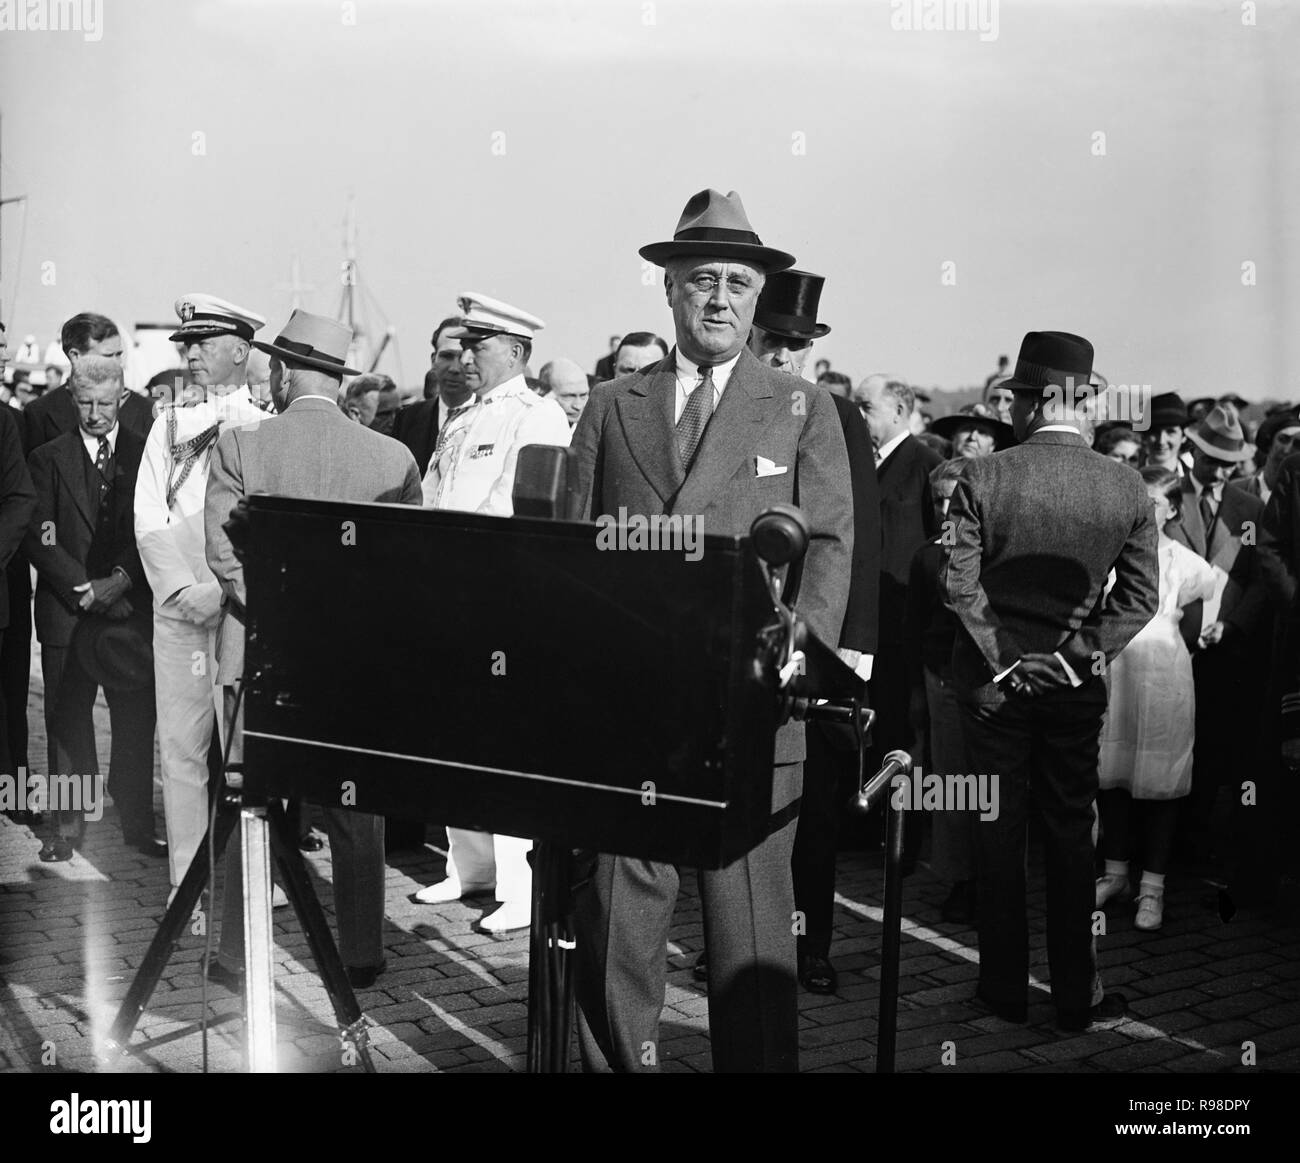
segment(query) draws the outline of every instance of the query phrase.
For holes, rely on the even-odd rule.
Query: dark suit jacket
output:
[[[573,433],[584,514],[589,520],[605,514],[616,518],[621,507],[633,515],[677,514],[699,516],[704,533],[745,536],[757,514],[776,502],[798,504],[813,531],[803,565],[797,605],[812,630],[827,643],[839,642],[849,590],[853,543],[852,493],[845,442],[830,394],[786,373],[763,366],[746,350],[742,352],[702,439],[689,476],[684,473],[674,436],[675,353],[630,375],[595,386]],[[791,723],[780,729],[776,742],[777,764],[797,763],[805,757],[802,723]],[[761,477],[755,473],[758,455],[787,471]],[[787,806],[781,788],[774,788],[774,810]]]
[[[135,432],[143,441],[147,439],[154,420],[154,400],[152,396],[132,391],[127,391],[118,412],[118,421],[123,428]]]
[[[882,647],[902,647],[909,570],[916,551],[937,533],[928,474],[943,458],[909,434],[876,470],[880,495],[882,540],[879,599],[879,642]]]
[[[1180,518],[1167,527],[1167,535],[1230,574],[1242,547],[1243,535],[1250,530],[1249,540],[1256,540],[1259,533],[1264,506],[1258,498],[1241,489],[1225,484],[1212,530],[1206,531],[1192,479],[1188,474],[1182,481],[1182,501]],[[1179,628],[1190,650],[1195,650],[1203,625],[1203,602],[1197,601],[1184,608]]]
[[[0,569],[6,568],[18,551],[26,534],[36,502],[36,495],[26,466],[19,421],[9,406],[0,406]],[[0,577],[0,630],[10,625],[9,586]]]
[[[870,437],[860,410],[847,400],[832,393],[831,397],[838,413],[848,454],[853,505],[854,536],[849,598],[838,646],[875,655],[878,643],[881,552],[881,502]]]
[[[28,459],[37,500],[23,548],[39,574],[35,602],[35,624],[39,642],[51,646],[68,646],[79,616],[79,596],[72,587],[88,580],[86,563],[95,532],[96,505],[90,490],[90,474],[95,471],[78,429],[40,446]],[[137,611],[149,611],[152,599],[136,545],[133,514],[135,485],[145,442],[129,430],[119,427],[113,463],[114,481],[109,503],[113,506],[111,566],[121,566],[133,583],[126,597]]]
[[[23,411],[24,435],[24,449],[27,456],[42,445],[65,433],[79,429],[79,413],[68,385],[64,384],[30,402]]]
[[[1297,577],[1300,573],[1300,454],[1295,454],[1284,460],[1277,484],[1264,511],[1258,543],[1259,568],[1280,610],[1293,617],[1296,613]]]
[[[406,446],[415,459],[422,479],[426,471],[437,441],[439,396],[417,402],[401,408],[395,416],[391,436]]]
[[[969,691],[985,685],[1026,653],[1060,653],[1086,685],[1096,673],[1099,654],[1109,663],[1154,615],[1158,606],[1157,529],[1143,482],[1137,473],[1092,451],[1079,435],[1068,432],[1035,432],[1017,447],[966,463],[949,508],[953,541],[943,575],[948,601],[962,624],[953,652],[954,680]],[[1112,567],[1117,580],[1105,600],[1102,593]]]

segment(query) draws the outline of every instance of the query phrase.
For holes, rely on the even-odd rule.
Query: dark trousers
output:
[[[746,855],[722,869],[699,873],[709,979],[708,1004],[714,1072],[792,1072],[798,1069],[798,1027],[795,942],[791,924],[794,904],[790,867],[796,823],[791,821]],[[601,854],[590,879],[575,896],[576,982],[579,1042],[584,1071],[652,1072],[660,1066],[659,1024],[665,998],[667,945],[679,884],[679,871],[674,865]]]
[[[385,876],[383,817],[349,810],[325,808],[322,813],[329,838],[339,952],[345,966],[361,968],[380,965],[384,958],[383,934]],[[244,958],[241,842],[238,830],[228,843],[219,958],[228,969],[242,968]],[[232,736],[229,757],[230,764],[243,763],[243,706],[232,723],[234,687],[225,687],[226,719]]]
[[[990,1001],[1019,1008],[1026,1005],[1028,986],[1028,934],[1025,860],[1030,789],[1042,813],[1046,852],[1047,940],[1052,995],[1059,1011],[1084,1011],[1092,1004],[1095,973],[1091,921],[1095,900],[1095,851],[1093,841],[1093,806],[1098,790],[1099,731],[1106,706],[1105,684],[1093,677],[1081,687],[1034,698],[1003,697],[991,683],[961,697],[962,730],[973,772],[995,775],[999,785],[999,816],[975,825],[981,991]]]
[[[8,587],[9,622],[0,639],[0,764],[0,772],[16,775],[20,768],[29,768],[27,709],[30,676],[32,619],[30,575],[26,558],[20,554],[10,562],[0,583]]]
[[[152,802],[153,743],[156,713],[153,683],[140,690],[104,689],[110,714],[111,750],[107,789],[117,807],[124,839],[128,844],[141,843],[155,838]],[[44,645],[42,651],[48,767],[47,774],[98,774],[99,768],[92,712],[99,685],[84,672],[69,648]],[[52,812],[51,835],[81,835],[85,821],[75,821],[64,813]]]
[[[828,956],[832,940],[836,869],[836,844],[839,818],[850,795],[857,769],[856,754],[835,741],[835,726],[812,721],[806,725],[806,755],[802,796],[791,862],[795,907],[803,916],[804,932],[796,934],[798,955]]]

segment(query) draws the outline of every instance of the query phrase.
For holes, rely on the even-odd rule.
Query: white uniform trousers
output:
[[[468,892],[496,884],[495,898],[502,903],[531,900],[531,869],[527,861],[527,855],[532,846],[532,840],[448,827],[449,845],[447,865],[448,875],[456,877]]]
[[[187,621],[155,615],[153,643],[159,747],[171,886],[179,886],[207,829],[209,814],[208,781],[208,749],[217,718],[215,675],[215,629],[197,626]]]

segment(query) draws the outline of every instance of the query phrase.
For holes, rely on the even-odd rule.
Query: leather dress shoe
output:
[[[73,847],[70,841],[62,837],[45,840],[38,856],[39,860],[47,863],[56,862],[62,862],[70,860],[73,854]]]
[[[312,831],[300,837],[298,847],[303,852],[312,853],[322,850],[325,845],[324,839],[318,834]]]
[[[799,981],[808,992],[821,995],[834,995],[838,985],[838,976],[837,972],[827,957],[814,954],[805,954],[800,958],[798,973]]]
[[[386,969],[386,960],[380,962],[377,966],[345,967],[346,975],[350,985],[355,989],[367,989],[372,987],[377,979]]]
[[[531,899],[502,903],[497,909],[481,918],[479,925],[482,930],[491,933],[501,933],[530,927],[531,921]]]
[[[692,968],[692,976],[694,980],[698,982],[707,983],[708,975],[707,952],[702,950],[699,954]]]
[[[207,977],[210,982],[221,985],[234,992],[242,992],[244,984],[245,974],[242,970],[233,970],[228,968],[219,961],[214,959],[208,963]]]
[[[976,1000],[985,1006],[996,1016],[1005,1021],[1015,1024],[1025,1024],[1027,1020],[1027,1003],[1023,1002],[1019,1004],[996,1000],[987,995],[981,987],[977,987],[975,996]]]
[[[128,847],[132,847],[138,852],[146,856],[156,858],[166,858],[168,854],[168,847],[166,842],[152,837],[141,839],[129,839],[125,841]]]
[[[1057,1024],[1061,1030],[1073,1032],[1083,1032],[1095,1023],[1117,1020],[1128,1013],[1128,1004],[1123,994],[1109,993],[1104,995],[1102,1001],[1096,1005],[1084,1010],[1059,1010]]]

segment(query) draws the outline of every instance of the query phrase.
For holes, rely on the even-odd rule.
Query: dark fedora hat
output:
[[[1177,393],[1168,392],[1154,395],[1145,409],[1146,429],[1156,431],[1163,428],[1184,427],[1191,422],[1187,407],[1182,398]]]
[[[973,427],[982,429],[992,434],[995,440],[995,451],[1000,451],[1017,443],[1012,426],[1000,420],[992,409],[984,404],[977,403],[964,406],[956,413],[934,420],[929,427],[929,431],[948,440],[954,440],[957,432],[963,429]]]
[[[789,269],[769,274],[757,303],[753,320],[754,325],[773,335],[800,340],[815,340],[829,333],[832,328],[817,321],[819,302],[825,280],[823,276],[800,270]]]
[[[357,370],[347,367],[344,362],[353,336],[352,329],[337,321],[295,308],[274,343],[253,340],[253,346],[285,362],[341,376],[352,376],[360,374]]]
[[[72,639],[72,649],[79,666],[91,680],[107,689],[130,691],[142,690],[153,682],[152,615],[147,613],[116,620],[100,615],[85,615],[78,620]]]
[[[769,273],[793,267],[796,261],[793,255],[763,245],[751,226],[738,193],[734,191],[724,196],[716,190],[706,189],[692,196],[684,208],[672,240],[642,246],[638,253],[647,260],[661,266],[669,259],[683,255],[706,256],[747,262],[765,269]]]
[[[1068,387],[1086,388],[1090,383],[1094,353],[1093,345],[1086,339],[1071,333],[1056,331],[1028,332],[1024,337],[1012,376],[1003,385],[1017,391],[1035,391],[1046,394],[1053,388]]]

